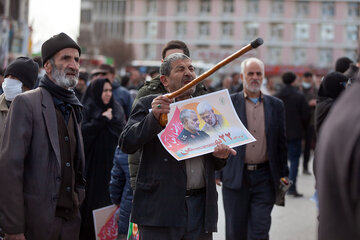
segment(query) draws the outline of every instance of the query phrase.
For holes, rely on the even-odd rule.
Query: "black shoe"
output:
[[[294,197],[303,197],[303,194],[299,193],[296,191],[290,191],[286,194]]]
[[[303,173],[305,175],[311,175],[311,172],[307,170],[304,170]]]

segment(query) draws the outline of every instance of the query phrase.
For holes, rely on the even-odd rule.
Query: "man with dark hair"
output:
[[[208,240],[212,239],[212,232],[216,231],[217,225],[217,196],[215,182],[215,170],[223,167],[229,154],[236,154],[236,152],[228,146],[222,144],[217,146],[212,154],[208,154],[180,161],[171,156],[163,146],[157,136],[163,129],[159,122],[160,115],[169,113],[172,100],[162,95],[150,95],[140,99],[135,105],[128,122],[120,137],[119,145],[124,152],[131,153],[141,149],[142,153],[138,173],[132,208],[131,221],[138,224],[141,238],[143,240],[168,240],[197,239]],[[191,59],[180,53],[174,53],[167,57],[162,64],[160,70],[160,80],[168,92],[173,92],[192,81],[196,77]],[[189,89],[182,95],[174,100],[178,101],[189,99],[194,92],[195,87]]]
[[[308,126],[304,133],[304,138],[303,161],[303,173],[307,175],[311,174],[308,167],[308,164],[310,160],[311,153],[311,149],[315,149],[316,138],[315,131],[315,111],[317,94],[318,90],[316,86],[313,78],[313,74],[310,72],[305,72],[303,75],[300,90],[304,95],[310,109],[310,118]]]
[[[179,40],[173,40],[171,41],[170,41],[163,47],[162,52],[162,59],[165,59],[167,55],[168,56],[173,53],[178,52],[178,50],[182,50],[183,54],[184,54],[189,57],[190,57],[190,53],[188,48],[187,45],[183,42]]]
[[[299,161],[301,153],[301,141],[304,131],[307,127],[310,116],[310,110],[305,98],[303,94],[302,94],[293,86],[295,82],[297,77],[295,73],[291,72],[285,72],[282,76],[282,80],[285,86],[278,94],[274,95],[279,98],[284,102],[285,110],[286,135],[287,139],[288,151],[288,157],[290,164],[290,171],[289,178],[293,183],[289,190],[288,194],[297,197],[302,197],[302,194],[298,193],[296,184],[298,169]]]
[[[76,86],[79,73],[79,60],[81,52],[79,45],[63,32],[45,41],[41,49],[42,57],[46,74],[41,80],[38,88],[19,95],[13,101],[7,117],[3,140],[0,150],[0,224],[5,233],[5,240],[23,240],[27,239],[46,240],[51,239],[74,240],[79,239],[80,221],[79,208],[85,196],[85,181],[83,176],[85,162],[80,124],[82,117],[82,106],[71,89]]]
[[[75,94],[79,101],[81,101],[84,94],[85,94],[87,87],[87,82],[89,78],[89,73],[84,71],[80,71],[79,74],[78,82],[75,88],[74,89]]]
[[[347,57],[341,57],[336,60],[335,69],[336,72],[344,73],[349,67],[353,62],[352,60]]]

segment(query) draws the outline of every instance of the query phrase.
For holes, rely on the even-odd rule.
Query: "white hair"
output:
[[[200,102],[197,107],[197,111],[199,115],[200,113],[200,115],[206,112],[208,112],[212,111],[212,107],[208,102],[204,101],[205,102]]]
[[[247,65],[254,62],[258,64],[260,67],[262,71],[263,75],[263,77],[265,77],[264,64],[260,59],[253,57],[249,58],[248,58],[243,61],[242,60],[241,67],[241,74],[245,75],[244,74],[244,72]]]

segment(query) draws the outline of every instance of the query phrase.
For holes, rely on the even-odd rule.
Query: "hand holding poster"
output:
[[[183,160],[194,157],[213,152],[215,147],[219,144],[223,144],[234,147],[256,141],[254,137],[249,133],[240,120],[232,104],[229,94],[226,89],[216,92],[179,102],[174,103],[170,105],[170,112],[168,115],[169,122],[164,130],[158,134],[158,136],[162,144],[175,159],[179,160]]]

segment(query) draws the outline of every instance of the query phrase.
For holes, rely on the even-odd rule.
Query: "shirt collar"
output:
[[[264,98],[264,97],[261,91],[260,90],[260,94],[259,98],[260,102],[262,102]],[[244,89],[243,94],[244,92],[244,97],[245,99],[249,99],[249,97],[245,91]]]

